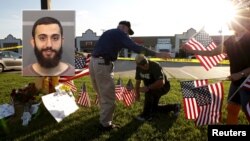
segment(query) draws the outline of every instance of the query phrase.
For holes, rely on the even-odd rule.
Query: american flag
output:
[[[86,58],[85,59],[85,64],[84,68],[87,69],[85,68],[89,68],[90,58],[91,58],[91,54],[88,54]]]
[[[221,118],[221,112],[223,100],[224,92],[222,81],[217,83],[211,84],[199,87],[192,89],[192,90],[195,95],[195,96],[199,110],[199,113],[195,123],[198,126],[207,125],[216,124],[220,122]]]
[[[193,88],[201,86],[206,85],[208,84],[208,80],[204,79],[206,80],[202,80],[186,81],[181,81],[180,83],[183,96],[184,110],[185,115],[186,119],[196,119],[198,116],[198,110],[197,105],[194,94],[192,91]]]
[[[85,64],[85,58],[81,56],[75,56],[75,69],[80,69],[84,68]]]
[[[88,55],[86,56],[88,57],[83,57],[83,55],[76,54],[75,59],[76,57],[75,62],[75,75],[73,76],[60,76],[59,81],[59,82],[63,83],[61,82],[65,82],[67,81],[76,79],[84,76],[89,75],[89,67],[90,57],[92,56]]]
[[[89,96],[86,90],[86,86],[84,82],[81,88],[82,91],[81,91],[79,95],[80,95],[78,101],[77,102],[78,104],[83,106],[90,107],[91,105],[90,101]]]
[[[115,86],[115,93],[117,100],[122,101],[123,100],[123,96],[124,90],[125,89],[122,84],[122,80],[119,78],[118,77],[117,84]]]
[[[124,103],[127,107],[132,105],[135,101],[135,95],[136,97],[133,84],[131,79],[129,79],[129,80],[124,91],[123,95]]]
[[[201,50],[205,51],[208,50],[210,51],[216,48],[217,47],[210,36],[203,30],[202,30],[199,32],[192,38],[186,43],[191,49],[196,50]],[[196,57],[200,62],[202,65],[207,71],[215,66],[225,58],[227,56],[223,53],[218,55],[212,56],[206,56],[196,55]]]
[[[250,74],[246,79],[243,85],[243,89],[244,88],[248,90],[250,90]]]
[[[228,98],[228,101],[232,101],[230,100],[237,94],[240,89],[244,89],[248,91],[250,91],[250,74],[242,83],[238,88],[231,96],[231,97]]]
[[[75,58],[75,69],[81,69],[88,68],[91,56],[92,55],[88,54],[86,56],[82,54],[78,53],[76,53]]]
[[[86,60],[85,63],[85,64],[82,69],[75,69],[75,75],[73,76],[60,76],[59,81],[59,83],[62,83],[70,87],[73,92],[76,92],[77,90],[76,86],[74,84],[73,80],[79,78],[83,77],[84,76],[89,75],[89,70],[88,66],[89,62],[86,63]],[[88,61],[90,60],[90,56],[87,57]]]
[[[69,87],[73,93],[77,92],[77,87],[75,85],[73,80],[69,80],[69,81],[62,82],[58,81],[61,83]]]
[[[246,106],[246,110],[247,118],[250,119],[250,100]]]
[[[96,96],[94,103],[97,105],[98,105],[100,100],[99,101],[99,97],[97,93]]]

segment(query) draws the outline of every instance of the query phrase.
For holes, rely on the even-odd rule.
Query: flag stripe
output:
[[[248,115],[249,118],[250,116],[250,100],[246,106],[246,111]]]
[[[90,101],[89,96],[86,90],[86,86],[84,82],[81,88],[81,92],[79,94],[79,98],[77,103],[80,105],[88,107],[92,106],[91,105]]]
[[[134,90],[129,90],[126,88],[125,88],[123,96],[124,102],[125,105],[128,106],[132,105],[134,103],[135,99],[135,94]]]
[[[71,91],[74,93],[74,92],[77,92],[77,87],[75,85],[73,80],[70,80],[70,81],[61,82],[63,84],[69,87],[70,87]],[[60,81],[59,82],[60,82]]]
[[[116,85],[115,88],[115,92],[116,98],[118,101],[122,101],[123,99],[124,87],[120,85]]]
[[[250,77],[249,76],[245,79],[247,79],[245,83],[244,85],[243,83],[243,87],[246,89],[250,90]]]
[[[94,102],[97,106],[99,103],[99,97],[97,93],[96,95],[95,102]]]
[[[198,105],[200,112],[198,116],[196,122],[195,120],[196,125],[200,126],[202,125],[215,124],[220,122],[221,118],[221,112],[224,92],[224,88],[223,87],[222,82],[218,82],[220,83],[211,84],[197,88],[198,89],[203,89],[204,87],[208,87],[209,95],[211,95],[211,103],[209,103],[205,105]]]
[[[210,37],[209,36],[204,30],[202,30],[199,32],[191,39],[186,43],[191,49],[196,50],[200,50],[204,51],[208,50],[210,51],[216,48],[217,47]],[[207,70],[208,70],[214,67],[215,66],[226,57],[224,54],[219,54],[221,55],[209,56],[205,56],[195,55],[196,57],[200,62],[203,67]]]
[[[75,79],[88,75],[89,75],[89,68],[86,69],[78,70],[77,69],[74,76],[62,76],[59,78],[59,82],[64,82]]]
[[[91,105],[90,100],[88,94],[88,93],[83,91],[83,92],[80,93],[80,96],[78,100],[78,104],[82,105],[83,106],[90,107]]]
[[[199,109],[197,105],[197,103],[193,94],[191,90],[193,88],[201,86],[208,84],[208,80],[197,80],[193,81],[185,81],[181,82],[181,86],[183,95],[184,111],[186,119],[196,119],[198,117]]]

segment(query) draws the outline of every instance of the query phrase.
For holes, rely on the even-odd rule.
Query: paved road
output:
[[[200,64],[194,63],[182,63],[164,62],[159,63],[163,66],[164,70],[169,78],[175,78],[180,80],[185,79],[192,79],[190,80],[197,79],[222,79],[222,80],[229,75],[229,66],[227,65],[219,65],[215,67],[208,71],[205,70]],[[125,76],[129,77],[134,78],[135,72],[135,66],[136,68],[135,62],[131,61],[116,61],[115,66],[115,76]]]
[[[208,71],[205,70],[200,64],[194,63],[182,63],[164,62],[160,62],[160,63],[163,67],[169,79],[170,78],[175,78],[181,80],[188,79],[192,80],[197,79],[222,79],[222,80],[229,75],[229,66],[227,65],[219,65],[215,67]],[[136,66],[134,61],[116,61],[115,64],[115,76],[127,77],[134,78],[135,74],[135,70]],[[7,72],[2,72],[5,73],[22,73],[19,71],[5,71]]]

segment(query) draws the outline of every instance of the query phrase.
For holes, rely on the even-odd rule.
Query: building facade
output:
[[[95,35],[97,34],[93,32],[93,31],[89,29],[84,33],[82,33],[82,36],[78,37],[75,38],[76,50],[77,51],[84,52],[88,52],[88,53],[92,52],[94,47],[96,43],[99,39],[99,36]]]
[[[21,46],[22,44],[22,40],[20,39],[18,39],[14,37],[10,34],[5,38],[4,39],[0,39],[0,49],[8,48],[10,47]],[[11,50],[16,52],[22,54],[22,50],[21,48],[17,48],[15,49],[11,49]]]
[[[193,35],[197,33],[195,29],[191,28],[185,32],[181,34],[176,34],[173,36],[139,36],[131,37],[131,39],[135,41],[137,44],[142,45],[156,51],[170,51],[173,57],[176,57],[185,58],[191,55],[192,54],[188,54],[181,50],[180,46],[184,43],[188,41]],[[97,41],[99,40],[100,36],[97,36],[95,32],[93,32],[90,28],[83,33],[82,32],[82,36],[77,36],[75,39],[75,50],[78,51],[83,52],[90,53],[92,52]],[[10,34],[4,39],[0,39],[0,48],[10,47],[22,45],[22,41],[21,39],[17,39]],[[123,49],[119,54],[120,57],[134,57],[136,54],[129,50],[125,49]],[[223,40],[224,40],[229,37],[227,36],[226,36],[222,38],[222,36],[211,36],[215,44],[219,45],[222,41]],[[19,53],[22,53],[22,48],[17,48],[19,49],[15,49],[13,50]]]

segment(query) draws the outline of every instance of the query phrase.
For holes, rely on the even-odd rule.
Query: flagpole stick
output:
[[[244,81],[233,94],[228,100],[228,102],[233,98],[242,87],[250,77],[250,74]]]
[[[215,80],[222,81],[226,81],[229,79],[226,77],[222,77],[218,78],[211,78],[206,80]],[[177,79],[177,82],[185,81],[194,80],[202,80],[200,79]],[[204,79],[206,79],[205,77]],[[174,77],[174,79],[175,79],[175,78]]]

